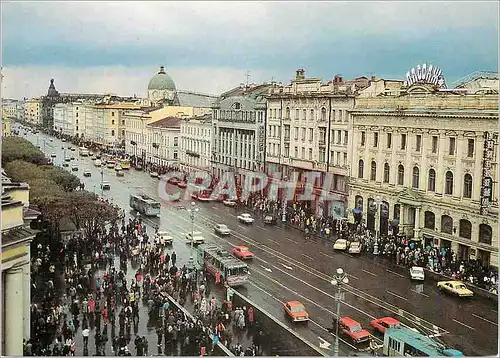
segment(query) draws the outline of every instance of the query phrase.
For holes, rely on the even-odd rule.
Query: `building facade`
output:
[[[179,166],[179,148],[181,125],[181,119],[176,117],[166,117],[146,125],[145,137],[146,141],[145,145],[146,151],[146,161],[157,165],[177,167]]]
[[[11,119],[7,114],[5,110],[2,110],[2,134],[1,132],[2,137],[9,136],[11,135],[11,127],[12,123]]]
[[[253,85],[242,85],[225,93],[213,104],[212,125],[213,140],[212,145],[213,153],[211,158],[215,177],[221,177],[223,172],[234,172],[236,179],[236,183],[243,183],[247,174],[256,171],[264,171],[265,157],[265,128],[266,106],[265,96],[274,85],[269,84]]]
[[[417,240],[423,240],[428,245],[451,248],[460,260],[478,259],[485,266],[498,264],[498,186],[497,182],[498,140],[498,75],[495,89],[467,89],[447,90],[442,82],[434,83],[419,72],[416,80],[412,82],[378,81],[361,93],[351,114],[352,124],[352,135],[351,150],[352,162],[349,195],[349,217],[351,222],[362,222],[370,229],[383,235],[395,233]]]
[[[2,330],[2,354],[10,356],[23,356],[23,339],[30,340],[31,316],[31,285],[30,252],[30,243],[37,233],[29,227],[29,221],[41,213],[29,209],[29,185],[22,183],[13,183],[2,174],[2,265],[1,269],[2,277],[2,299],[1,306],[3,311]]]
[[[180,130],[180,169],[189,172],[199,170],[209,171],[211,173],[212,163],[211,165],[212,142],[212,114],[206,114],[202,116],[197,116],[182,120]]]
[[[42,100],[38,98],[33,98],[31,99],[30,99],[25,102],[24,111],[24,117],[25,121],[35,125],[41,125],[42,123]]]
[[[300,175],[301,185],[296,191],[296,198],[301,194],[305,183],[302,173],[310,171],[320,172],[321,176],[314,185],[315,199],[307,203],[313,213],[340,218],[346,217],[346,184],[349,171],[348,147],[349,133],[348,111],[354,107],[356,91],[367,86],[371,82],[367,78],[361,77],[351,81],[345,81],[339,76],[325,84],[319,78],[306,78],[304,70],[300,69],[296,72],[296,76],[290,85],[277,87],[271,90],[267,97],[266,171],[269,174],[279,171],[284,179],[289,178],[294,171]],[[326,173],[333,176],[330,194],[337,194],[338,199],[324,204],[320,199]]]

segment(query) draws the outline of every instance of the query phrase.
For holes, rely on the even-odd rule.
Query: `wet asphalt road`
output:
[[[408,272],[393,268],[366,257],[357,257],[341,252],[334,252],[330,243],[319,240],[306,241],[303,235],[296,229],[264,226],[258,217],[251,227],[238,223],[234,209],[225,207],[220,203],[196,203],[200,209],[195,218],[195,230],[202,231],[207,241],[217,243],[227,248],[236,245],[246,245],[257,255],[250,264],[251,281],[239,290],[312,343],[319,346],[321,339],[333,344],[334,337],[325,330],[331,325],[331,317],[335,311],[334,292],[329,275],[341,266],[349,275],[349,283],[346,287],[345,299],[341,307],[341,315],[358,320],[365,328],[370,329],[369,321],[375,317],[391,316],[396,317],[405,325],[416,328],[427,334],[437,334],[440,340],[452,348],[459,349],[467,355],[497,355],[498,320],[497,305],[490,301],[477,297],[465,300],[447,296],[437,292],[435,281],[428,279],[419,287],[409,280]],[[126,171],[124,177],[117,178],[113,169],[104,169],[104,180],[111,182],[111,190],[103,192],[106,197],[129,213],[129,194],[144,193],[159,199],[158,190],[160,181],[143,172]],[[177,203],[162,203],[162,216],[157,219],[146,219],[146,224],[159,225],[162,230],[170,231],[175,238],[174,249],[180,257],[189,257],[189,251],[182,234],[190,230],[192,224],[187,211],[177,209],[178,205],[190,206],[191,199]],[[74,173],[83,179],[87,190],[92,191],[95,186],[99,194],[100,168],[95,168],[90,158],[78,158],[78,152],[73,152],[80,169]],[[299,299],[310,313],[311,321],[306,325],[293,325],[284,317],[281,302]],[[60,165],[63,159],[60,140],[54,139],[53,143],[45,142],[45,153],[57,152],[55,164]],[[224,223],[234,232],[229,238],[220,238],[212,232],[214,223]],[[356,349],[347,342],[341,342],[341,355]],[[92,178],[83,178],[83,169],[91,169]],[[179,188],[167,185],[169,192],[176,192]],[[36,145],[37,139],[32,135],[27,137]],[[38,141],[44,151],[43,134]]]

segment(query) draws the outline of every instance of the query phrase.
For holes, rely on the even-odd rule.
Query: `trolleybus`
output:
[[[245,284],[248,280],[248,265],[232,256],[228,251],[218,246],[211,244],[202,244],[197,247],[198,253],[198,264],[204,267],[208,273],[215,277],[218,271],[220,275],[221,282],[227,282],[230,287],[239,286]]]
[[[159,202],[152,198],[144,194],[138,194],[136,195],[130,195],[130,207],[135,210],[144,215],[149,216],[160,216],[160,210],[161,206],[160,202]]]

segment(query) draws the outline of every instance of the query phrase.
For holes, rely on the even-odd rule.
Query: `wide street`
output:
[[[279,319],[294,329],[308,341],[318,346],[324,341],[333,343],[334,338],[328,331],[335,311],[334,288],[330,283],[331,275],[340,266],[349,274],[349,284],[345,286],[346,293],[341,308],[341,315],[351,317],[370,330],[369,320],[377,317],[392,316],[399,319],[405,325],[416,328],[429,335],[435,335],[447,345],[468,355],[496,355],[498,343],[498,329],[497,304],[479,297],[463,300],[437,292],[436,282],[429,278],[420,286],[410,281],[408,272],[393,268],[367,257],[354,257],[346,253],[334,252],[331,243],[318,239],[306,241],[303,234],[295,229],[264,226],[259,217],[251,226],[244,226],[237,221],[235,209],[225,207],[220,203],[197,203],[198,210],[194,222],[194,229],[202,232],[207,240],[229,248],[234,245],[247,245],[257,256],[249,263],[251,276],[249,283],[238,290]],[[105,196],[129,213],[129,194],[144,193],[158,199],[160,180],[150,177],[146,172],[126,171],[124,177],[116,177],[114,170],[103,168],[103,179],[111,183],[111,190],[103,192]],[[175,238],[173,247],[179,258],[188,258],[189,248],[182,235],[191,229],[192,222],[187,211],[177,208],[181,205],[189,208],[191,200],[174,203],[162,202],[161,219],[146,219],[146,224],[159,225],[161,230],[168,230]],[[87,190],[100,192],[101,168],[94,167],[91,159],[79,157],[77,151],[72,153],[75,158],[68,169],[76,162],[80,170],[73,173],[82,179]],[[298,299],[306,306],[311,318],[310,324],[301,326],[293,325],[284,317],[281,302]],[[29,133],[26,137],[33,143],[39,145],[49,157],[52,152],[58,154],[53,163],[60,166],[65,155],[60,147],[69,145],[56,139],[51,143],[43,133],[36,136]],[[225,223],[233,232],[230,237],[220,238],[212,232],[215,223]],[[355,349],[344,341],[341,346],[341,354],[347,354]],[[90,178],[83,178],[83,169],[88,169],[93,173]],[[178,191],[177,187],[168,185],[168,192]]]

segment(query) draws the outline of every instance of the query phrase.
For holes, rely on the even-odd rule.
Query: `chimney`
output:
[[[296,72],[296,80],[304,80],[305,78],[305,73],[304,69],[298,69]]]

